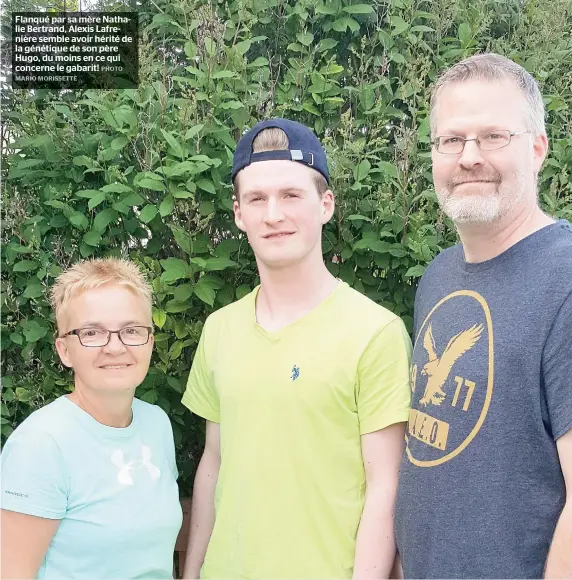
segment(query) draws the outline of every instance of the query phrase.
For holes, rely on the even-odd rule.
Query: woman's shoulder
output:
[[[133,410],[137,414],[139,423],[154,424],[158,426],[163,426],[170,423],[168,416],[164,410],[158,405],[148,403],[137,398],[133,398]]]
[[[23,421],[18,426],[14,431],[11,436],[22,436],[32,432],[35,436],[42,435],[55,437],[58,434],[69,429],[70,425],[69,416],[69,410],[65,400],[65,396],[61,396],[48,404],[34,411]]]

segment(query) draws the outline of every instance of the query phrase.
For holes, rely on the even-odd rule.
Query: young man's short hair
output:
[[[284,131],[277,127],[271,127],[262,130],[254,139],[252,145],[252,153],[258,153],[268,151],[280,151],[289,149],[289,142],[288,137]],[[328,184],[324,176],[316,170],[313,170],[313,181],[320,196],[324,194],[329,188]],[[234,195],[237,201],[239,201],[239,190],[236,181],[234,185]]]

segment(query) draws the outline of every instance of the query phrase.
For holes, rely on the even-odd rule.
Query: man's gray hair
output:
[[[531,131],[534,136],[545,134],[545,113],[543,100],[536,80],[522,66],[503,56],[493,53],[486,53],[472,56],[457,63],[440,75],[434,86],[431,94],[430,117],[432,133],[435,126],[435,116],[438,99],[441,92],[446,85],[472,80],[494,81],[511,80],[519,87],[526,99],[528,106],[528,112],[527,129]]]

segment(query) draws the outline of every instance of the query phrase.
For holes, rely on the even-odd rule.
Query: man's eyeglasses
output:
[[[464,149],[466,142],[471,141],[475,141],[480,149],[484,151],[489,151],[504,148],[510,144],[512,137],[528,133],[531,131],[512,132],[509,130],[495,130],[485,132],[478,134],[476,138],[467,139],[456,135],[445,135],[436,137],[431,143],[439,153],[448,154],[460,154]]]
[[[109,342],[112,334],[118,334],[119,338],[124,345],[129,346],[141,346],[147,344],[152,331],[152,327],[140,326],[130,326],[117,331],[113,331],[101,328],[92,328],[74,329],[61,336],[63,338],[72,335],[77,336],[82,346],[89,347],[101,347],[106,346]]]

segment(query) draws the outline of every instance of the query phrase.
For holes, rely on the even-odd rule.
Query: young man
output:
[[[572,296],[572,230],[569,222],[553,220],[538,208],[537,178],[547,151],[543,101],[536,82],[521,66],[499,55],[486,54],[469,58],[446,71],[435,85],[431,106],[433,177],[441,209],[455,222],[462,243],[441,253],[426,270],[416,296],[412,369],[412,406],[401,473],[396,514],[397,541],[406,578],[513,578],[572,578]]]
[[[234,206],[236,223],[247,235],[256,257],[261,283],[251,294],[211,315],[205,324],[183,400],[190,410],[207,420],[206,445],[195,479],[186,578],[220,578],[352,578],[387,578],[394,559],[393,511],[405,422],[409,411],[408,367],[411,344],[400,319],[333,277],[324,266],[321,245],[322,227],[332,217],[334,206],[325,154],[315,135],[305,126],[281,118],[257,123],[238,143],[232,173],[236,200]]]
[[[172,429],[168,418],[162,409],[134,398],[135,391],[147,374],[153,346],[150,288],[135,264],[124,260],[109,258],[80,262],[60,275],[51,291],[58,329],[56,347],[62,363],[74,370],[74,388],[71,394],[59,398],[32,414],[20,424],[8,439],[2,453],[2,513],[1,578],[68,578],[172,578],[174,546],[182,521]]]

